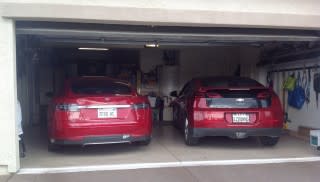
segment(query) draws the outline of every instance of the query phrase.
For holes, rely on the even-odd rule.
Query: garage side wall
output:
[[[15,172],[19,167],[18,142],[16,132],[15,115],[17,95],[16,88],[16,73],[15,50],[15,34],[14,21],[0,18],[0,75],[1,81],[0,88],[1,92],[0,97],[0,159],[0,171],[5,172]]]
[[[288,106],[287,101],[287,91],[284,100],[283,99],[283,93],[282,86],[283,82],[289,75],[294,72],[288,72],[274,73],[273,77],[275,81],[274,84],[274,89],[277,93],[282,99],[285,103],[285,110],[287,111],[290,122],[288,124],[288,129],[295,131],[297,131],[301,126],[305,127],[316,128],[320,129],[320,101],[319,103],[319,107],[317,107],[316,94],[313,89],[313,82],[314,74],[320,71],[320,69],[316,70],[311,70],[310,96],[310,103],[308,104],[305,103],[302,109],[298,110],[294,108]],[[319,58],[316,59],[304,60],[294,63],[287,64],[285,65],[281,65],[273,69],[291,68],[296,67],[303,67],[304,65],[309,66],[313,66],[316,64],[320,64]],[[303,72],[301,69],[300,73],[302,76]],[[296,70],[295,75],[299,74]]]

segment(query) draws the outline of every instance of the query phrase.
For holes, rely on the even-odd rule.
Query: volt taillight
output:
[[[64,103],[60,103],[62,104],[57,104],[56,106],[56,110],[65,111],[76,112],[80,110],[79,106],[76,104]]]
[[[205,94],[206,96],[206,98],[222,98],[222,95],[218,93],[213,92],[210,92]]]
[[[208,108],[207,100],[209,99],[222,98],[224,97],[220,94],[215,92],[199,92],[195,94],[195,98],[193,104],[193,108]]]
[[[257,94],[257,98],[260,99],[269,99],[271,96],[272,95],[268,92],[261,92]]]
[[[260,107],[265,108],[270,107],[271,105],[272,96],[270,92],[269,92],[263,91],[265,92],[261,92],[256,95],[258,96],[256,96],[259,101],[260,105]]]
[[[195,97],[200,98],[221,98],[224,97],[220,94],[215,92],[205,92],[207,93],[203,92],[197,92],[195,95]]]

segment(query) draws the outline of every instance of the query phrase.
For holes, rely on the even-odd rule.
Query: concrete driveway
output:
[[[205,166],[197,167],[162,168],[127,170],[102,171],[96,172],[67,173],[27,175],[19,175],[17,174],[12,176],[7,180],[10,182],[57,182],[55,181],[71,182],[75,181],[77,182],[100,181],[106,181],[110,182],[114,181],[119,182],[131,182],[135,181],[144,182],[167,182],[172,181],[195,182],[211,182],[215,181],[220,182],[246,182],[250,181],[259,182],[317,182],[320,178],[320,162],[310,162],[306,163],[292,163],[274,164],[252,165]]]

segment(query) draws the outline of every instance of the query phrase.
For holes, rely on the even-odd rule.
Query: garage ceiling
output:
[[[163,47],[206,46],[228,46],[243,45],[260,47],[262,51],[260,65],[275,63],[280,60],[283,62],[293,59],[297,56],[303,57],[308,56],[318,56],[320,37],[320,32],[315,30],[294,30],[274,29],[236,28],[180,27],[158,26],[115,25],[97,24],[64,23],[58,22],[32,22],[18,21],[16,24],[16,34],[19,36],[23,35],[30,36],[43,46],[71,46],[88,45],[103,46],[138,47],[142,48],[146,43],[156,43]]]

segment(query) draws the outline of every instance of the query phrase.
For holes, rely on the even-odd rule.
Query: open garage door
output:
[[[318,31],[309,30],[252,29],[230,28],[168,27],[162,26],[142,26],[36,22],[29,22],[17,21],[16,25],[17,49],[18,93],[22,106],[26,138],[27,156],[21,160],[22,168],[76,166],[148,163],[207,161],[255,159],[271,159],[297,157],[312,157],[317,156],[309,146],[308,142],[294,137],[285,132],[278,145],[272,148],[261,147],[253,137],[241,140],[233,140],[226,138],[214,137],[205,138],[202,144],[196,147],[189,147],[183,144],[183,135],[171,125],[174,113],[170,104],[174,98],[170,96],[170,91],[181,90],[184,84],[194,77],[209,76],[241,76],[250,77],[266,85],[268,72],[276,71],[277,64],[304,59],[312,59],[319,56],[319,47],[320,35]],[[59,93],[66,79],[85,76],[107,76],[125,80],[133,84],[141,95],[149,96],[151,106],[158,96],[164,107],[153,114],[154,121],[153,140],[149,146],[135,146],[118,144],[114,145],[92,146],[83,148],[75,147],[65,148],[57,152],[48,152],[46,135],[47,127],[47,106],[51,102],[50,93]],[[275,90],[280,97],[283,103],[287,102],[282,92],[282,80],[287,76],[279,75],[274,75]],[[296,131],[295,124],[291,127],[289,122],[289,129]]]
[[[319,32],[311,30],[293,30],[269,29],[225,28],[209,28],[187,27],[146,26],[120,25],[79,24],[66,23],[32,22],[17,22],[17,35],[37,35],[45,42],[70,44],[71,43],[81,43],[82,40],[86,43],[117,45],[138,45],[142,46],[148,43],[156,42],[164,46],[214,46],[222,43],[226,44],[230,43],[234,45],[238,43],[249,44],[256,46],[264,42],[314,42],[319,41]]]

